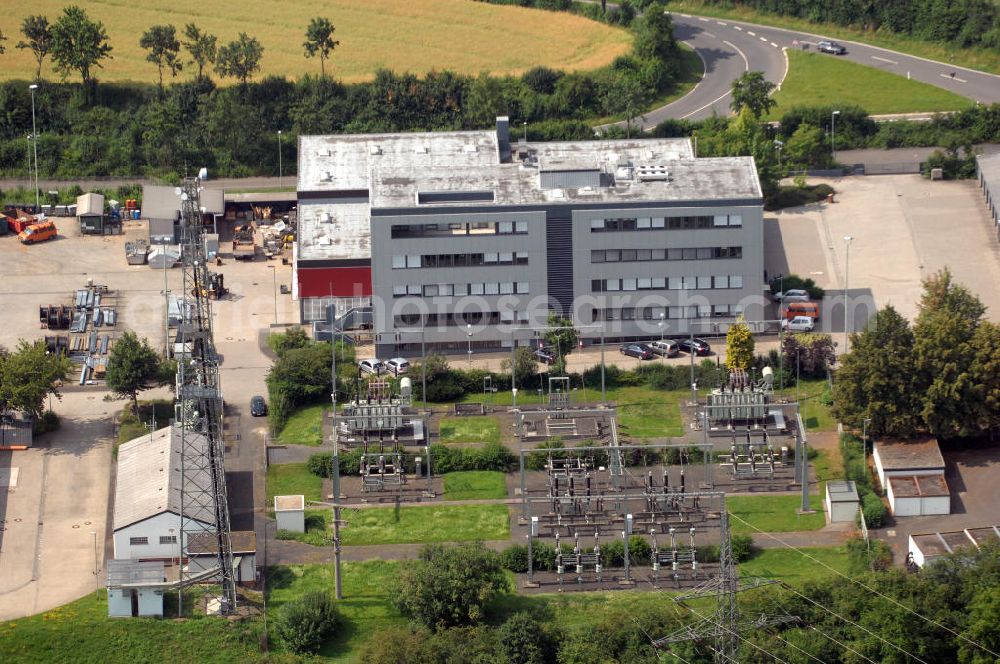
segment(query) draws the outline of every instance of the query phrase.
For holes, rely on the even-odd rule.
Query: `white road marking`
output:
[[[741,31],[743,30],[743,28],[739,26],[734,26],[733,25],[734,29]]]
[[[727,26],[728,24],[724,22],[720,21],[716,21],[718,25],[723,26]]]
[[[770,45],[775,48],[778,48],[778,45],[774,42],[770,42]]]
[[[900,64],[898,62],[893,60],[877,56],[872,56],[871,55],[872,59],[891,64],[896,65]]]
[[[731,94],[731,90],[726,92],[710,102],[680,117],[680,119],[685,119],[700,112],[701,111],[712,106]],[[737,51],[744,61],[746,71],[749,71],[749,62],[744,52],[729,41],[722,42]]]
[[[958,78],[951,74],[945,74],[943,73],[939,75],[944,78],[949,79],[961,83],[965,83],[969,82],[966,79]]]
[[[758,38],[763,42],[768,42],[768,40],[766,37],[762,36]]]
[[[702,17],[698,17],[698,20],[704,22],[709,22],[709,19]]]
[[[752,36],[756,36],[756,33],[748,30],[747,33],[748,35]]]
[[[703,34],[711,38],[716,38],[718,37],[714,34],[707,31],[703,31],[705,32]]]

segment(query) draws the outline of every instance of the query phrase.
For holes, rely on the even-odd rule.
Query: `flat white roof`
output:
[[[371,259],[371,239],[369,204],[303,200],[298,207],[298,255],[300,260],[320,260]]]
[[[304,495],[284,495],[274,497],[275,512],[298,511],[304,511]]]

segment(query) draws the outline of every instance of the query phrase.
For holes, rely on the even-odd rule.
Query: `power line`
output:
[[[844,617],[794,589],[788,584],[782,583],[782,586],[809,602],[845,622],[849,623],[897,650],[902,653],[922,664],[928,664],[926,661],[868,629],[867,628]]]
[[[853,653],[864,659],[872,664],[877,664],[876,662],[853,648],[845,643],[842,642],[812,625],[808,625],[809,628],[819,633],[826,638],[843,647]]]
[[[895,599],[836,569],[821,560],[817,559],[801,549],[782,540],[773,534],[764,531],[731,513],[731,517],[743,523],[759,533],[767,536],[786,547],[793,550],[841,577],[890,602],[929,623],[948,632],[969,644],[981,649],[996,658],[1000,659],[1000,654],[992,650],[986,646],[969,638],[941,623],[918,612]]]

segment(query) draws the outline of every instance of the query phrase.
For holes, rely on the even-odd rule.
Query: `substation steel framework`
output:
[[[208,270],[204,248],[204,231],[200,201],[200,180],[186,177],[181,188],[183,245],[182,249],[183,295],[191,302],[189,319],[182,322],[180,329],[181,348],[191,348],[178,360],[175,421],[181,434],[180,486],[181,546],[186,547],[189,534],[205,532],[203,521],[213,517],[217,560],[217,578],[222,590],[220,612],[225,615],[235,613],[237,601],[224,463],[225,448],[222,433],[223,402],[219,376],[219,358],[213,340],[211,302],[205,295],[208,283]],[[196,581],[181,564],[180,587]],[[205,573],[197,573],[197,580],[205,580]]]

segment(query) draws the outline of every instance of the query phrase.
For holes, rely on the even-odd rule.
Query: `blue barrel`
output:
[[[132,210],[132,217],[135,221],[140,219],[140,211],[139,209],[136,209]]]

